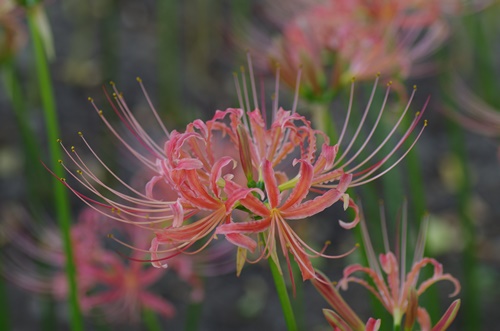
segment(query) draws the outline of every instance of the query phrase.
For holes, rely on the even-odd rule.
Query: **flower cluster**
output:
[[[428,65],[421,63],[440,46],[448,35],[447,15],[460,13],[465,9],[461,1],[368,1],[364,0],[346,1],[299,1],[283,1],[280,7],[287,10],[275,10],[271,7],[270,17],[281,28],[281,35],[270,42],[256,36],[251,42],[259,49],[267,49],[259,58],[260,67],[279,65],[282,73],[282,79],[288,86],[293,86],[296,73],[301,66],[304,71],[305,80],[302,91],[305,98],[329,98],[339,85],[346,85],[353,76],[359,79],[370,79],[378,72],[388,76],[398,75],[402,77],[417,73],[421,75],[429,70]]]
[[[151,243],[151,262],[158,267],[166,267],[165,261],[181,253],[193,254],[204,249],[220,234],[239,248],[237,264],[239,273],[246,260],[254,262],[264,258],[271,258],[277,263],[279,249],[287,261],[290,268],[289,253],[293,256],[301,271],[304,280],[316,277],[310,258],[319,256],[334,257],[312,247],[302,240],[294,231],[290,221],[303,220],[324,210],[338,201],[343,201],[345,208],[351,207],[357,212],[357,207],[346,192],[348,188],[360,185],[379,177],[391,169],[398,161],[388,164],[392,155],[400,148],[417,126],[422,116],[420,111],[389,154],[380,157],[378,153],[394,134],[408,110],[411,99],[393,129],[374,151],[361,158],[382,115],[389,93],[388,89],[374,125],[367,138],[355,153],[351,150],[370,108],[372,98],[366,108],[363,119],[347,147],[340,154],[341,144],[346,138],[347,124],[352,106],[352,94],[346,122],[338,142],[331,144],[327,135],[313,128],[307,119],[296,112],[296,105],[289,112],[279,107],[276,97],[269,118],[257,102],[254,80],[252,74],[250,81],[254,105],[251,111],[245,78],[243,93],[239,91],[240,107],[216,112],[212,119],[205,122],[198,120],[188,124],[184,132],[168,131],[151,105],[154,115],[165,134],[165,142],[156,143],[136,119],[116,86],[112,84],[114,100],[111,104],[129,132],[135,137],[146,153],[142,153],[122,137],[91,99],[91,103],[109,128],[151,174],[143,192],[132,187],[112,172],[91,149],[99,162],[132,193],[126,194],[107,186],[94,174],[74,147],[68,148],[60,142],[77,171],[72,171],[71,166],[60,162],[78,182],[98,197],[100,202],[83,194],[63,179],[63,183],[91,207],[113,219],[153,230],[155,235]],[[357,215],[352,222],[339,222],[346,229],[354,227],[358,221]],[[111,198],[98,187],[102,186],[116,197]],[[149,103],[151,103],[142,82],[138,79]],[[254,260],[247,257],[248,252],[257,254]],[[90,147],[81,132],[83,142]]]
[[[99,313],[110,321],[123,321],[125,316],[128,321],[138,321],[143,309],[149,309],[158,313],[167,318],[173,317],[176,309],[170,302],[151,289],[165,275],[165,270],[146,266],[132,261],[144,257],[144,252],[136,250],[128,260],[121,256],[113,249],[104,244],[104,233],[113,233],[118,236],[126,236],[131,243],[138,247],[147,247],[151,237],[150,232],[124,225],[107,224],[100,214],[90,209],[86,209],[80,215],[77,222],[71,228],[72,247],[76,265],[79,302],[84,314]],[[19,219],[18,223],[4,229],[5,240],[12,244],[2,255],[3,275],[18,286],[37,293],[52,295],[58,300],[66,300],[68,296],[68,287],[65,272],[65,259],[60,238],[57,229],[45,227],[41,231],[27,230],[22,225],[28,217],[21,209],[10,211],[14,219]],[[203,297],[203,289],[197,276],[204,271],[198,265],[195,269],[194,263],[201,265],[204,261],[200,256],[194,261],[188,257],[182,256],[171,260],[172,269],[192,287],[191,300],[201,301]],[[221,263],[218,273],[229,270],[223,263],[229,251],[225,249],[225,253],[214,252],[217,256],[210,256],[210,261],[206,260],[207,265],[217,261]],[[40,264],[47,265],[42,270]],[[205,269],[210,273],[210,268]]]
[[[439,281],[446,280],[452,283],[456,289],[449,297],[456,296],[460,290],[460,285],[457,279],[449,274],[444,274],[442,265],[433,258],[423,257],[427,219],[424,219],[414,253],[414,257],[411,269],[407,274],[406,270],[406,209],[403,218],[401,241],[396,250],[397,255],[390,250],[387,238],[385,218],[382,219],[383,236],[386,253],[380,254],[378,264],[368,232],[366,224],[361,222],[363,241],[369,263],[368,267],[357,264],[352,265],[345,268],[343,277],[336,286],[346,291],[349,283],[353,282],[361,285],[369,290],[393,317],[393,324],[395,328],[400,328],[404,319],[404,330],[412,330],[416,321],[421,330],[431,330],[431,321],[428,313],[425,308],[419,305],[418,297],[424,293],[429,287]],[[370,319],[366,327],[352,310],[326,276],[321,274],[312,282],[316,288],[331,305],[334,310],[324,310],[325,316],[331,325],[346,330],[377,330],[381,322]],[[457,314],[460,304],[460,300],[455,300],[432,329],[433,331],[446,330]],[[427,265],[433,266],[434,272],[429,278],[421,281],[418,286],[420,272]],[[356,273],[364,273],[370,278],[371,282],[354,275]]]

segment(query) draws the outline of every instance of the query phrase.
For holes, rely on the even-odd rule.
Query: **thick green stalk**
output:
[[[286,323],[288,331],[294,331],[298,330],[297,327],[294,314],[283,275],[280,272],[277,266],[271,257],[268,259],[270,267],[276,288],[282,308]]]
[[[36,24],[36,6],[31,6],[27,8],[27,15],[36,63],[36,68],[38,79],[48,138],[51,161],[50,165],[56,176],[63,177],[63,170],[56,161],[63,158],[57,139],[59,138],[59,127],[49,68],[44,49],[42,38]],[[68,194],[64,186],[55,179],[53,181],[53,189],[56,208],[56,215],[62,236],[64,250],[66,261],[66,271],[68,282],[71,315],[70,317],[72,331],[83,331],[83,323],[78,301],[77,293],[76,270],[72,250],[70,233],[71,219]]]

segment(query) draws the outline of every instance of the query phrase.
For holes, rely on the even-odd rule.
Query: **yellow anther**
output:
[[[59,179],[63,182],[66,182],[66,179],[62,177]]]
[[[93,98],[89,97],[88,96],[88,101],[91,102],[93,102]]]
[[[74,152],[75,152],[75,147],[73,146],[71,146],[71,151]]]
[[[112,87],[113,86],[115,85],[114,81],[110,81],[109,83]]]
[[[81,170],[76,170],[76,172],[80,175],[84,174],[83,173]]]
[[[331,245],[331,241],[329,240],[328,239],[325,243],[325,245]]]
[[[415,114],[416,118],[417,117],[420,115],[420,111],[417,111]]]
[[[137,82],[142,83],[142,79],[140,77],[136,77]]]
[[[61,164],[63,163],[63,162],[60,158],[57,162]]]
[[[56,138],[56,142],[61,143],[62,141],[62,140],[58,138],[57,140]]]
[[[356,78],[354,75],[351,79],[351,80],[353,84],[356,80]]]
[[[377,72],[376,76],[377,78],[380,77],[381,73],[379,72]]]
[[[100,116],[103,116],[103,111],[101,110],[99,110],[98,113]]]
[[[112,234],[107,234],[107,236],[108,238],[113,239],[114,237],[114,235]]]
[[[81,136],[84,134],[80,131],[78,131],[78,135]]]
[[[417,85],[413,85],[413,89],[416,90],[417,89]]]
[[[424,126],[427,126],[428,125],[428,121],[426,120],[424,120]]]

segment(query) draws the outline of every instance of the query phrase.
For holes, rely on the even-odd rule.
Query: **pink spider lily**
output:
[[[117,231],[116,226],[103,226],[102,216],[91,209],[87,209],[80,216],[78,222],[71,229],[72,242],[77,271],[78,294],[81,308],[86,314],[99,313],[109,321],[121,321],[125,319],[136,323],[144,309],[149,309],[167,318],[174,317],[175,307],[164,298],[151,290],[151,286],[159,282],[165,273],[163,268],[144,267],[143,264],[127,261],[114,251],[104,247],[101,235],[112,230]],[[3,254],[4,276],[19,286],[34,292],[52,295],[60,301],[67,299],[67,285],[63,270],[65,264],[59,237],[56,230],[47,228],[36,234],[37,238],[30,238],[19,229],[11,229],[6,235],[14,247]],[[179,276],[193,287],[192,300],[201,300],[203,296],[203,289],[196,275],[204,271],[194,265],[195,261],[183,256],[171,260],[171,266]],[[150,232],[121,226],[118,231],[129,236],[132,243],[140,248],[150,240]],[[206,261],[208,266],[217,260],[227,260],[227,253],[216,252],[216,257],[209,257],[212,262]],[[42,274],[36,268],[34,261],[45,264],[51,269]],[[143,252],[136,250],[130,259],[136,259],[144,256]],[[223,270],[227,271],[227,267],[223,263],[218,265],[219,273]],[[200,255],[197,262],[203,262]],[[18,217],[25,218],[24,213]]]
[[[464,11],[461,1],[335,1],[304,1],[298,0],[279,3],[280,10],[270,5],[270,17],[281,29],[281,34],[272,41],[267,40],[262,35],[249,42],[257,49],[266,49],[266,52],[259,52],[258,67],[274,69],[276,62],[280,66],[283,81],[290,87],[294,87],[294,78],[300,67],[304,70],[304,81],[303,96],[314,101],[332,98],[338,88],[347,84],[353,76],[361,80],[371,79],[379,71],[385,76],[397,75],[404,78],[412,75],[425,73],[432,69],[426,61],[447,38],[449,31],[447,16],[456,15]]]
[[[418,297],[424,293],[429,287],[437,282],[446,280],[452,283],[455,289],[450,297],[455,296],[460,292],[460,285],[458,280],[451,275],[443,273],[443,266],[434,259],[423,257],[427,219],[425,219],[418,238],[411,270],[406,273],[406,206],[405,204],[403,214],[401,247],[397,249],[396,255],[390,251],[386,232],[384,232],[384,242],[386,253],[379,255],[379,264],[376,259],[373,247],[370,240],[365,222],[361,222],[364,243],[370,267],[365,267],[358,264],[352,265],[344,269],[343,277],[339,282],[338,286],[345,290],[350,282],[358,283],[368,289],[382,304],[393,317],[393,323],[395,327],[400,327],[404,316],[405,316],[404,330],[412,330],[414,323],[418,323],[421,330],[431,330],[431,322],[426,309],[418,305]],[[455,317],[461,301],[456,299],[451,305],[441,319],[432,329],[433,331],[444,330],[449,326]],[[420,270],[430,264],[434,270],[433,274],[430,278],[418,283]],[[364,273],[374,282],[373,286],[365,280],[354,275],[356,273]],[[382,228],[386,229],[384,216],[382,215]]]
[[[216,112],[212,119],[205,122],[197,120],[189,124],[184,132],[168,132],[155,110],[139,79],[154,116],[165,135],[164,141],[156,142],[136,119],[116,86],[112,84],[114,101],[109,97],[113,109],[124,124],[126,130],[136,138],[140,148],[126,141],[90,98],[91,103],[109,129],[128,150],[139,160],[150,175],[144,189],[138,189],[117,176],[98,156],[80,133],[81,138],[96,158],[130,193],[124,193],[108,186],[94,174],[74,147],[68,148],[61,143],[71,162],[60,162],[75,180],[94,195],[95,199],[83,194],[67,181],[62,182],[92,208],[115,220],[149,229],[155,232],[150,249],[152,264],[157,267],[166,267],[166,260],[181,253],[192,254],[202,251],[220,234],[239,247],[237,265],[238,274],[247,258],[247,251],[254,252],[260,247],[261,251],[253,262],[270,257],[277,261],[278,245],[287,260],[289,251],[299,265],[304,280],[315,276],[309,258],[314,256],[335,257],[313,249],[295,234],[289,221],[305,219],[322,211],[339,200],[356,211],[357,207],[346,193],[347,188],[364,184],[383,175],[399,162],[388,163],[390,158],[412,134],[424,113],[419,113],[389,154],[379,157],[378,152],[393,136],[408,111],[411,99],[385,140],[365,158],[361,156],[371,141],[388,99],[389,86],[375,122],[361,148],[353,150],[354,142],[358,137],[370,109],[377,84],[374,85],[371,97],[358,128],[344,150],[341,144],[347,139],[347,123],[351,112],[353,95],[352,91],[346,120],[339,141],[333,147],[325,134],[313,128],[308,120],[296,112],[298,92],[291,112],[278,107],[279,73],[276,78],[276,89],[271,114],[267,115],[264,107],[259,106],[256,94],[256,86],[250,64],[250,84],[252,99],[247,91],[247,80],[243,74],[241,90],[239,78],[235,75],[240,107]],[[344,228],[352,228],[359,222],[357,217],[351,222],[340,222]],[[265,241],[263,245],[251,235],[261,233]],[[414,141],[421,136],[423,126]]]

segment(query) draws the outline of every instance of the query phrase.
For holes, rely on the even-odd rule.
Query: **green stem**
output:
[[[287,327],[288,331],[298,331],[292,307],[287,290],[284,278],[272,258],[268,258],[269,263],[274,281],[279,298],[281,304]]]
[[[7,294],[5,288],[5,283],[2,278],[1,280],[0,278],[0,310],[1,308],[0,317],[0,330],[10,330],[10,324],[8,316],[9,316],[8,311],[8,307],[9,307],[7,299]]]
[[[52,87],[52,82],[41,36],[36,23],[37,6],[29,6],[27,9],[27,16],[30,32],[32,39],[36,64],[36,68],[47,131],[51,161],[50,165],[57,177],[63,177],[63,170],[56,161],[62,159],[62,154],[57,140],[59,137],[59,128],[54,97]],[[53,188],[57,218],[62,236],[64,250],[66,261],[66,272],[68,284],[70,307],[70,320],[72,331],[83,331],[83,323],[78,301],[77,292],[76,272],[71,243],[70,230],[71,218],[68,194],[64,186],[55,179],[53,181]]]
[[[39,165],[40,155],[40,149],[35,137],[35,134],[29,124],[29,116],[25,102],[25,97],[23,94],[20,80],[17,73],[13,59],[8,60],[3,68],[4,76],[5,88],[10,99],[19,131],[24,152],[24,173],[25,179],[28,189],[28,202],[31,211],[35,213],[35,219],[40,219],[42,208],[41,198],[45,192],[44,191],[47,186],[48,182],[43,180],[46,173],[42,173],[43,166]]]
[[[144,309],[143,312],[143,319],[144,323],[146,326],[148,331],[160,331],[163,329],[162,328],[158,319],[158,317],[152,310],[148,309]]]
[[[200,320],[201,322],[202,306],[203,308],[202,302],[191,302],[188,307],[187,311],[185,327],[184,330],[187,331],[195,331],[199,330]]]
[[[469,208],[472,200],[470,176],[467,164],[468,160],[465,148],[465,139],[463,130],[455,123],[448,121],[448,130],[453,151],[459,158],[463,174],[459,186],[457,206],[462,230],[466,235],[464,239],[465,243],[462,262],[463,266],[462,298],[463,306],[462,311],[464,315],[463,322],[464,330],[481,330],[480,312],[479,283],[476,277],[477,264],[476,253],[476,231],[472,220],[469,214]]]

